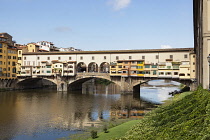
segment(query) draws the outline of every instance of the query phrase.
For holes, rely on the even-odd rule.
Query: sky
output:
[[[26,44],[31,42],[46,41],[53,42],[55,46],[64,48],[73,47],[79,49],[91,51],[96,50],[116,50],[139,49],[149,49],[172,48],[193,48],[193,9],[192,0],[0,0],[1,9],[0,32],[6,32],[13,36],[13,39],[19,44]]]

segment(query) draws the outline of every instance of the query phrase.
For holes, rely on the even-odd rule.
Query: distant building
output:
[[[40,46],[35,43],[29,43],[28,42],[27,47],[28,52],[39,52],[39,50]]]
[[[39,51],[42,52],[46,52],[59,51],[57,47],[56,48],[52,42],[44,41],[39,41],[41,42],[37,42],[36,45],[39,45]]]
[[[68,47],[70,48],[59,48],[59,51],[64,52],[77,51],[83,51],[81,49],[77,49],[73,47]]]
[[[16,78],[16,71],[17,55],[17,49],[18,48],[14,47],[14,42],[12,40],[12,36],[7,33],[0,33],[0,78],[3,79],[12,79]]]

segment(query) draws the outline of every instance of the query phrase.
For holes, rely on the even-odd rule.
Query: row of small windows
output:
[[[185,53],[184,58],[188,58],[188,55],[186,54]],[[173,55],[170,55],[169,58],[172,59],[173,59]],[[156,59],[159,59],[159,55],[156,55]],[[119,56],[116,56],[116,60],[119,60]],[[92,60],[95,60],[95,58],[96,57],[92,56]],[[83,60],[83,56],[82,57],[81,55],[80,60]],[[105,55],[104,57],[105,61],[107,58]],[[129,59],[132,59],[132,56],[129,56]],[[142,59],[145,59],[145,56],[142,56]],[[50,60],[50,57],[47,57],[47,60]],[[58,57],[58,60],[61,60],[61,57]],[[72,57],[69,57],[69,60],[72,60]],[[38,60],[40,60],[40,57],[37,57]],[[26,61],[26,56],[25,59]],[[193,57],[195,57],[194,55]]]
[[[7,39],[5,38],[1,38],[0,36],[0,41],[7,41]]]
[[[2,76],[7,77],[11,77],[10,74],[11,73],[0,73],[1,78]],[[12,74],[12,77],[16,77],[16,74]]]
[[[12,68],[12,69],[10,67],[6,68],[1,68],[0,66],[0,72],[5,71],[9,70],[8,71],[12,70],[12,74],[13,73],[16,73],[16,68]]]

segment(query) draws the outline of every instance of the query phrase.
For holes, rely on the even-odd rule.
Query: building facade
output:
[[[202,84],[204,88],[209,88],[209,79],[210,75],[209,70],[209,65],[207,60],[207,56],[209,56],[210,52],[210,1],[208,0],[195,0],[193,1],[194,17],[194,46],[196,54],[197,62],[196,72],[196,76],[197,84]]]
[[[92,72],[93,73],[108,73],[112,76],[117,76],[126,77],[130,76],[135,77],[175,78],[195,80],[195,67],[196,65],[195,60],[196,58],[194,53],[193,48],[184,48],[180,49],[163,49],[141,50],[129,50],[107,51],[90,51],[68,52],[47,52],[27,53],[23,53],[23,56],[21,70],[21,76],[54,76],[58,75],[65,76],[74,76],[78,73]]]
[[[6,33],[0,33],[0,78],[3,79],[15,79],[16,77],[16,66],[18,57],[17,54],[17,48],[15,47],[14,46],[12,39],[12,38],[13,37]]]

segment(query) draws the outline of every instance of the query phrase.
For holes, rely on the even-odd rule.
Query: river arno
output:
[[[141,87],[141,100],[138,94],[134,96],[132,95],[122,95],[118,93],[112,93],[112,90],[100,91],[104,88],[97,89],[99,90],[94,90],[94,94],[83,94],[80,92],[58,93],[54,90],[49,90],[45,89],[39,90],[13,91],[0,93],[0,140],[54,140],[58,138],[65,137],[71,134],[80,133],[82,129],[86,126],[91,126],[94,122],[99,122],[103,119],[107,120],[112,117],[123,118],[130,117],[137,118],[141,118],[143,113],[149,110],[148,109],[153,107],[154,104],[148,102],[152,102],[156,104],[161,102],[169,97],[168,92],[178,89],[178,87],[159,87],[154,86],[150,87]],[[127,113],[129,109],[130,113]]]

